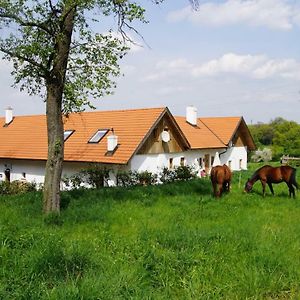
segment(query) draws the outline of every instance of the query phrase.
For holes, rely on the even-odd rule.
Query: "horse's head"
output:
[[[248,179],[245,185],[244,192],[248,192],[247,193],[251,191],[253,187],[253,183],[249,180],[251,179]]]

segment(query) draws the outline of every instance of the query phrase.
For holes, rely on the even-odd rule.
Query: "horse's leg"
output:
[[[222,193],[222,184],[218,183],[218,197],[221,197]]]
[[[290,199],[292,194],[294,199],[295,197],[295,190],[292,184],[291,183],[287,183],[289,188],[289,195]]]
[[[267,182],[271,192],[274,197],[274,191],[271,183],[269,182]]]
[[[261,180],[262,187],[263,193],[263,197],[265,197],[265,192],[266,180]]]
[[[217,196],[217,185],[214,181],[213,183],[213,193],[216,198]]]

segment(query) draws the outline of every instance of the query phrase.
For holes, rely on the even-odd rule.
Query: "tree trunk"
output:
[[[53,67],[46,81],[47,94],[46,101],[46,111],[48,140],[48,159],[46,165],[43,198],[44,203],[43,208],[46,214],[53,212],[60,213],[60,183],[61,179],[64,155],[64,132],[62,116],[62,103],[66,72],[68,63],[71,40],[74,24],[75,11],[76,7],[74,6],[73,8],[65,7],[63,15],[64,15],[60,32],[57,36],[53,63]]]
[[[49,84],[47,87],[46,114],[47,118],[48,146],[48,158],[45,171],[44,192],[44,213],[55,212],[60,212],[60,185],[64,153],[64,144],[63,131],[64,133],[61,109],[62,109],[62,91],[54,84]]]

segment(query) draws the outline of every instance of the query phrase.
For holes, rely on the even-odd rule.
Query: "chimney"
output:
[[[7,125],[11,123],[13,119],[13,110],[10,106],[6,108],[5,113],[5,125]]]
[[[186,121],[190,124],[194,126],[197,126],[197,108],[193,106],[187,106],[186,109]]]
[[[112,133],[108,136],[107,137],[107,151],[109,152],[113,152],[116,148],[118,144],[118,136],[115,135],[113,128],[111,129]]]

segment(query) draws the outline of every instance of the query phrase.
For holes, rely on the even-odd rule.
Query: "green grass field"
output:
[[[231,193],[218,200],[212,198],[209,178],[161,186],[139,187],[127,189],[116,188],[97,190],[80,190],[63,194],[63,202],[69,204],[59,218],[51,217],[44,219],[41,213],[41,193],[31,193],[19,196],[0,196],[0,299],[274,299],[300,299],[300,190],[296,199],[288,199],[288,190],[285,184],[274,186],[276,196],[272,197],[268,189],[266,198],[262,198],[260,183],[255,184],[252,194],[243,194],[243,186],[251,171],[235,173]],[[298,169],[298,183],[300,173]]]

